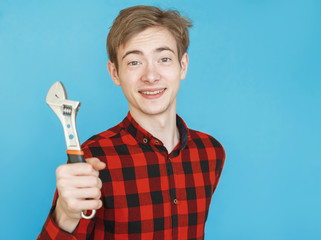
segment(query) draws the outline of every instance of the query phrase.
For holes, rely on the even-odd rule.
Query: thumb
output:
[[[91,164],[93,168],[98,171],[104,169],[106,166],[106,164],[98,159],[99,158],[88,158],[86,159],[85,159],[88,164],[89,162],[90,166]]]

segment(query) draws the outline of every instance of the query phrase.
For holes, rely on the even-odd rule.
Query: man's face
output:
[[[172,112],[176,112],[176,98],[180,85],[180,81],[184,79],[186,74],[188,63],[188,57],[186,53],[182,56],[182,59],[178,59],[177,45],[175,39],[167,29],[159,27],[151,27],[139,33],[133,37],[118,49],[117,58],[119,64],[118,73],[113,63],[108,62],[108,69],[113,80],[117,86],[121,86],[125,96],[128,100],[130,112],[137,116],[150,115],[154,115]]]

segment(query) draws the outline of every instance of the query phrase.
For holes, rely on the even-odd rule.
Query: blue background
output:
[[[195,26],[191,29],[190,62],[187,78],[182,82],[178,103],[178,112],[191,128],[209,133],[217,138],[224,146],[227,154],[226,163],[217,190],[214,195],[206,227],[206,239],[226,240],[289,239],[321,239],[321,186],[321,58],[321,0],[286,0],[168,1],[99,0],[93,1],[34,1],[18,1],[0,0],[0,105],[1,123],[0,127],[1,169],[0,179],[1,187],[1,211],[0,239],[35,239],[40,231],[49,211],[55,188],[55,168],[66,161],[64,136],[59,120],[45,102],[46,93],[55,81],[63,81],[70,99],[83,102],[76,121],[81,142],[121,121],[128,111],[127,103],[120,89],[113,84],[106,69],[105,39],[113,20],[122,8],[138,4],[153,4],[160,7],[177,9],[193,20]]]

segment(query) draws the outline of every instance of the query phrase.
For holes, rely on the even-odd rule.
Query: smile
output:
[[[140,91],[140,93],[147,95],[155,95],[160,93],[164,91],[165,89],[164,87],[164,89],[152,91]]]

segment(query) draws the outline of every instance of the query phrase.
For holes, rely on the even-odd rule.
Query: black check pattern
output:
[[[187,128],[182,119],[177,116],[177,124],[180,134],[180,143],[169,155],[161,141],[155,138],[137,124],[129,112],[127,117],[118,125],[87,140],[83,145],[86,158],[97,157],[107,164],[106,169],[100,171],[100,177],[103,183],[102,192],[103,207],[97,211],[95,219],[89,220],[81,219],[79,225],[72,234],[68,234],[57,227],[50,214],[38,239],[153,239],[204,239],[204,229],[212,196],[219,180],[225,159],[225,153],[219,142],[209,135]]]

